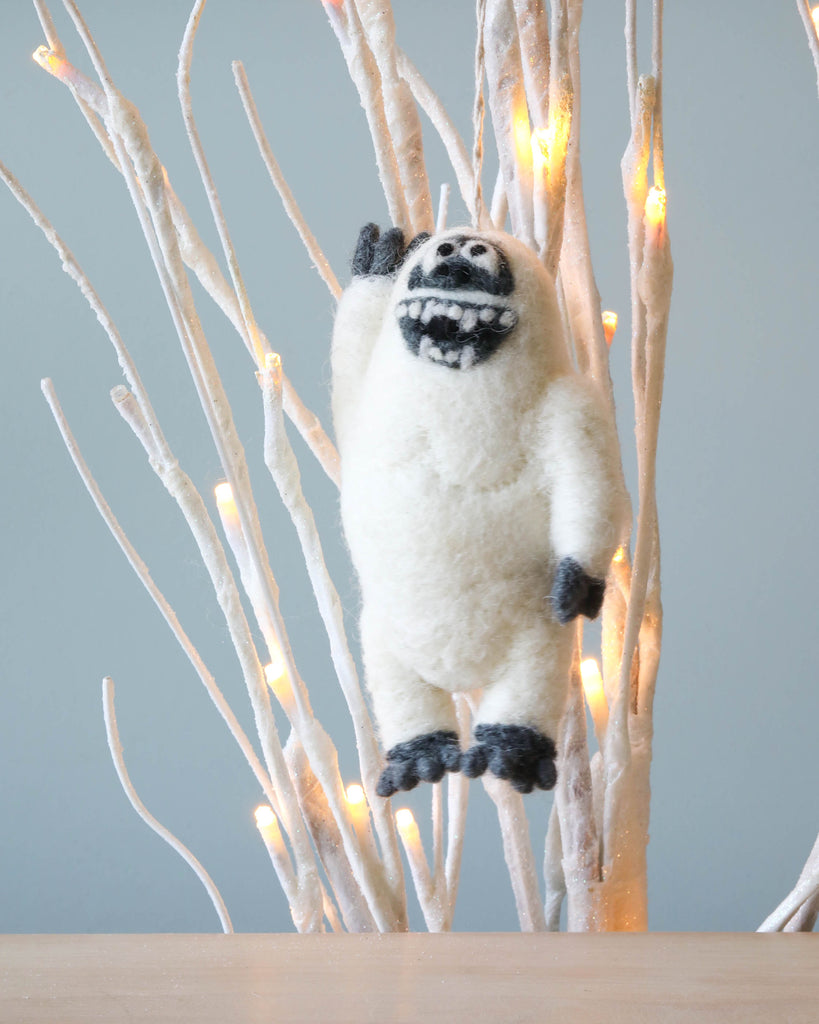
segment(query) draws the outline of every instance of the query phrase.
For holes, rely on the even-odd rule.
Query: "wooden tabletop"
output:
[[[0,936],[0,1021],[4,1024],[113,1024],[134,1021],[240,1024],[247,1022],[367,1022],[469,1022],[605,1024],[656,1022],[815,1024],[819,1021],[819,935],[667,934],[630,935],[482,934],[436,935],[164,935]]]

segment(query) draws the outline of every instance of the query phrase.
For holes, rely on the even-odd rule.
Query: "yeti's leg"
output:
[[[411,790],[421,781],[438,782],[446,771],[460,770],[461,754],[457,734],[457,725],[452,697],[449,692],[428,684],[416,673],[401,662],[390,649],[384,628],[365,611],[362,620],[362,644],[367,684],[372,700],[382,742],[387,749],[387,763],[379,780],[377,791],[380,796],[387,797],[400,790]]]
[[[556,781],[555,746],[559,724],[565,709],[574,630],[544,619],[520,630],[511,640],[507,658],[501,664],[495,677],[486,684],[476,715],[474,734],[477,743],[463,755],[462,770],[470,777],[480,776],[487,768],[500,779],[507,779],[516,790],[526,793],[535,788],[552,789]]]

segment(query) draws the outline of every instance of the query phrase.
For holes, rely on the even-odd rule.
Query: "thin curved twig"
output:
[[[796,0],[798,9],[804,25],[817,74],[817,88],[819,91],[819,23],[814,20],[813,13],[810,6],[809,0]]]
[[[109,749],[119,780],[128,799],[135,811],[150,828],[184,859],[197,876],[205,889],[217,913],[224,933],[233,933],[233,928],[227,908],[219,891],[206,869],[190,850],[149,812],[139,797],[130,779],[124,761],[122,747],[117,726],[114,703],[114,683],[110,677],[104,677],[103,682],[103,702],[105,726]]]
[[[819,892],[819,835],[816,840],[795,887],[773,912],[769,915],[757,930],[761,932],[774,932],[781,931],[792,917],[807,903],[814,900]]]
[[[235,82],[240,95],[245,112],[261,156],[272,182],[280,197],[287,215],[300,237],[313,264],[334,298],[339,299],[342,290],[337,278],[330,265],[328,260],[304,218],[289,186],[273,153],[263,128],[261,121],[243,64],[239,61],[233,61],[232,66]]]
[[[445,148],[463,200],[471,216],[475,218],[474,197],[475,186],[471,161],[464,142],[440,99],[405,53],[399,51],[397,55],[397,64],[400,75],[406,80],[417,102],[428,118],[437,132]],[[483,206],[479,212],[482,223],[488,212]]]
[[[196,34],[206,0],[195,0],[184,34],[178,57],[177,76],[178,95],[188,137],[206,194],[228,266],[235,293],[239,303],[246,335],[246,343],[252,351],[258,368],[263,365],[265,356],[270,350],[259,330],[253,312],[221,205],[219,197],[204,151],[193,114],[190,86],[190,71]]]

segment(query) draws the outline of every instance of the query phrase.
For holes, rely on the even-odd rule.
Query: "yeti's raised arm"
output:
[[[353,280],[341,296],[335,317],[331,355],[332,377],[332,405],[337,441],[340,445],[349,412],[357,404],[361,386],[375,342],[381,330],[396,272],[406,255],[403,232],[395,227],[381,236],[377,224],[367,224],[360,232],[352,262]]]
[[[623,540],[630,509],[630,502],[623,483],[616,436],[604,409],[588,384],[573,375],[555,379],[547,391],[542,422],[547,487],[551,497],[550,542],[558,562],[552,594],[555,615],[564,624],[581,613],[593,619],[600,610],[609,566],[616,548]]]

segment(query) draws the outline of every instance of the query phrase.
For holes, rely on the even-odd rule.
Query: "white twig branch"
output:
[[[497,230],[504,230],[505,225],[509,210],[508,199],[503,179],[503,172],[499,170],[495,183],[492,196],[490,218],[493,227]]]
[[[353,722],[363,784],[382,846],[388,881],[399,917],[403,917],[403,878],[394,825],[388,804],[375,795],[381,761],[373,727],[346,638],[341,601],[327,569],[313,513],[303,493],[297,460],[287,437],[282,412],[280,361],[274,355],[259,376],[263,396],[265,427],[264,455],[266,464],[295,526],[304,555],[310,580],[330,644],[332,660]]]
[[[178,96],[188,137],[217,229],[241,312],[244,329],[245,343],[252,352],[258,368],[263,365],[265,353],[270,350],[259,332],[221,205],[218,193],[208,165],[193,114],[190,90],[190,70],[196,33],[206,0],[196,0],[188,21],[178,57],[177,78]]]
[[[233,927],[224,900],[212,879],[201,863],[181,841],[177,838],[150,813],[140,799],[130,779],[125,764],[117,726],[114,703],[114,682],[109,676],[103,680],[103,699],[104,717],[109,749],[122,787],[135,811],[150,828],[184,859],[197,876],[204,887],[217,913],[224,933],[233,933]]]
[[[549,24],[543,0],[512,0],[516,19],[522,57],[522,68],[524,85],[530,110],[535,127],[546,127],[549,119],[550,53]]]
[[[342,6],[337,8],[331,0],[321,0],[342,50],[352,80],[357,90],[366,115],[372,141],[374,146],[379,175],[393,225],[407,231],[411,230],[411,220],[401,179],[401,174],[386,115],[379,69],[368,43],[355,3],[351,0],[342,0]]]
[[[285,746],[285,756],[297,789],[300,804],[315,847],[331,885],[348,931],[353,932],[373,932],[377,930],[376,923],[352,869],[351,863],[346,854],[341,833],[335,821],[324,790],[312,769],[303,748],[293,732]]]
[[[759,928],[758,932],[772,932],[781,931],[792,917],[807,903],[814,900],[819,892],[819,835],[802,871],[795,887],[785,899],[765,920]]]
[[[544,264],[551,275],[556,276],[561,258],[565,225],[565,213],[567,194],[567,157],[573,126],[574,86],[570,56],[570,24],[567,0],[553,0],[551,33],[554,45],[549,60],[549,78],[548,119],[538,126],[541,131],[546,130],[548,149],[544,159],[535,163],[535,189],[534,193],[536,237]],[[540,239],[542,213],[536,204],[543,204],[544,183],[540,179],[544,177],[548,224],[544,239]],[[534,60],[531,54],[524,53],[524,60]],[[579,361],[582,369],[582,354],[578,351]],[[537,165],[541,161],[544,165],[541,170]],[[565,290],[561,281],[560,294]]]
[[[266,796],[285,824],[294,847],[300,878],[300,901],[291,907],[298,930],[313,930],[321,926],[321,909],[318,877],[311,848],[303,839],[303,829],[294,825],[290,810],[295,805],[289,777],[280,752],[278,763],[274,753],[272,759],[268,758],[268,772],[262,767],[250,743],[198,653],[184,632],[174,612],[153,581],[148,569],[131,544],[104,498],[83,457],[60,406],[50,380],[43,380],[42,389],[73,462],[97,509],[139,578],[154,600],[183,649],[188,656],[247,760]],[[263,749],[268,753],[264,735],[262,736]]]
[[[247,118],[250,125],[261,156],[272,182],[280,197],[286,213],[301,239],[314,266],[325,283],[333,297],[337,299],[341,293],[341,287],[325,255],[305,220],[272,151],[262,125],[243,65],[240,61],[235,61],[232,65],[236,85],[240,95]]]
[[[578,639],[572,666],[568,704],[561,726],[560,747],[561,758],[555,799],[560,821],[562,868],[568,899],[568,917],[567,926],[569,931],[600,931],[605,929],[600,896],[600,847],[594,814],[592,784],[586,730],[586,716],[580,679]],[[548,912],[553,921],[555,912],[559,913],[557,869],[551,865],[547,872],[551,891],[547,897]],[[557,849],[556,837],[552,836],[553,852]]]
[[[560,271],[580,367],[594,379],[614,421],[614,407],[608,365],[608,350],[604,336],[600,299],[593,271],[585,212],[580,154],[580,64],[579,37],[582,3],[572,2],[568,4],[568,24],[566,38],[568,69],[571,86],[571,127],[566,154],[566,181],[565,216]],[[553,102],[549,115],[554,119],[558,113]]]
[[[172,189],[165,170],[157,160],[154,171],[164,182],[168,208],[176,235],[180,254],[186,266],[193,270],[203,288],[231,322],[253,357],[255,352],[246,332],[238,299],[222,274],[213,255],[205,245],[185,208]],[[120,173],[127,177],[114,141],[117,132],[105,129],[98,118],[109,124],[111,119],[109,104],[105,92],[70,64],[63,56],[54,61],[51,53],[44,53],[41,65],[68,87],[106,154]],[[285,410],[329,477],[338,486],[339,476],[337,452],[316,416],[304,406],[289,381],[284,379]],[[263,348],[269,350],[264,335],[259,333]],[[133,106],[134,121],[141,123]]]
[[[804,25],[817,74],[817,88],[819,91],[819,21],[814,19],[809,0],[796,0],[798,9]]]
[[[537,873],[529,833],[529,828],[522,796],[511,788],[508,782],[502,781],[487,773],[482,778],[483,785],[496,806],[501,830],[505,858],[513,890],[521,931],[534,932],[546,930],[546,921],[537,882]]]
[[[447,845],[444,871],[449,904],[448,908],[447,927],[451,927],[457,898],[465,832],[465,825],[469,794],[469,779],[461,773],[449,774],[447,785]],[[468,746],[471,732],[469,703],[464,695],[458,694],[454,697],[459,737],[462,750]]]
[[[655,85],[655,99],[653,123],[653,138],[652,151],[654,184],[660,188],[665,189],[662,102],[663,68],[663,20],[664,0],[653,0],[652,61],[652,74]]]
[[[92,285],[73,255],[51,224],[16,178],[4,165],[0,164],[0,176],[16,199],[23,207],[60,257],[62,268],[75,282],[105,331],[115,350],[119,364],[139,405],[154,444],[159,452],[167,453],[167,446],[135,365],[114,323]]]
[[[92,36],[73,0],[64,0],[103,85],[109,105],[110,133],[114,141],[132,201],[135,207],[217,451],[235,497],[252,564],[270,617],[277,629],[277,638],[293,682],[296,703],[302,716],[310,717],[305,687],[297,673],[278,606],[278,591],[268,561],[242,446],[232,416],[229,403],[199,320],[186,274],[171,216],[160,163],[151,146],[147,131],[135,107],[126,101],[114,85]]]
[[[636,0],[626,0],[626,10],[625,27],[627,86],[631,124],[633,128],[637,118],[637,37]]]
[[[418,104],[427,116],[443,142],[457,181],[459,190],[471,216],[475,217],[474,200],[475,184],[471,161],[464,142],[454,125],[437,94],[433,91],[410,59],[400,50],[397,57],[397,65],[399,73],[407,82]],[[487,211],[482,206],[481,217],[485,217]]]
[[[175,613],[153,580],[147,566],[133,547],[103,496],[81,453],[58,401],[51,381],[46,379],[41,382],[42,389],[73,462],[97,509],[141,582],[151,597],[196,671],[245,756],[261,787],[274,806],[278,806],[278,798],[250,743],[196,649],[182,628]],[[135,418],[139,411],[135,403],[127,403],[130,418]],[[126,403],[122,394],[117,393],[115,400],[121,410]],[[144,436],[144,426],[138,429]]]
[[[44,0],[33,0],[36,12],[50,49],[60,56],[64,55],[64,50],[48,7]]]
[[[431,815],[433,842],[433,888],[440,903],[445,909],[445,918],[448,908],[448,895],[446,885],[444,850],[444,789],[443,782],[438,782],[431,785]]]
[[[396,816],[398,820],[398,833],[408,861],[414,886],[428,931],[433,932],[441,932],[447,928],[448,914],[447,902],[435,884],[427,861],[417,824],[410,811],[399,810]]]
[[[424,157],[421,124],[412,92],[398,71],[394,20],[391,5],[380,0],[352,0],[358,11],[367,39],[380,74],[384,107],[408,209],[412,234],[435,230],[429,182]]]
[[[441,186],[439,202],[436,218],[435,227],[435,232],[442,232],[446,227],[448,216],[449,205],[451,189],[450,185],[445,183]]]
[[[562,860],[563,854],[560,822],[557,803],[554,802],[550,814],[545,842],[544,861],[544,880],[545,884],[544,907],[545,924],[546,930],[555,932],[560,930],[560,920],[562,904],[566,894],[566,883]]]
[[[487,0],[486,17],[486,69],[489,92],[489,104],[499,159],[509,204],[512,233],[527,245],[534,246],[534,230],[532,201],[533,175],[530,124],[522,75],[521,54],[515,17],[510,0]]]
[[[281,834],[278,818],[273,810],[269,809],[271,821],[267,822],[260,820],[260,811],[264,813],[265,808],[256,808],[256,824],[269,856],[280,885],[290,905],[298,905],[299,901],[298,881]],[[326,914],[328,901],[322,887],[322,901]]]

